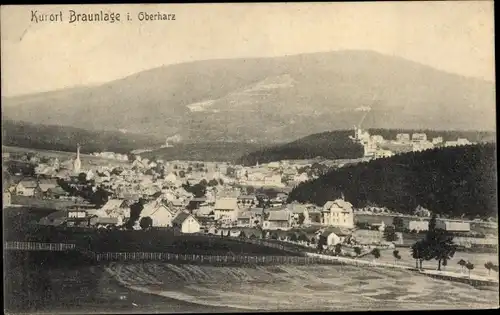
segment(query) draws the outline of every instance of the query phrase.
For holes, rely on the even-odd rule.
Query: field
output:
[[[497,265],[498,265],[498,255],[495,253],[480,253],[456,252],[454,256],[442,270],[449,271],[466,273],[466,271],[461,269],[460,265],[458,265],[458,261],[461,259],[469,261],[475,265],[475,268],[470,273],[483,276],[488,276],[488,270],[483,266],[486,262],[490,261]],[[400,265],[415,266],[415,261],[411,256],[411,249],[407,248],[398,248],[400,255],[403,258],[396,263]],[[381,257],[375,260],[379,262],[394,264],[393,249],[390,250],[381,250]],[[424,269],[437,269],[438,264],[437,260],[432,260],[430,261],[424,261],[422,265]],[[371,254],[359,259],[369,260],[373,260],[374,258]],[[490,275],[498,277],[498,275],[493,270]]]
[[[299,266],[265,266],[218,267],[185,265],[175,265],[160,263],[149,263],[145,264],[111,264],[105,270],[124,285],[138,291],[209,306],[222,305],[244,310],[299,311],[355,310],[424,309],[474,308],[498,305],[498,297],[496,292],[475,289],[467,285],[436,280],[399,270],[387,270],[380,268],[361,268],[349,266],[329,266],[321,265]]]
[[[222,267],[169,264],[165,263],[113,264],[105,266],[35,268],[26,271],[22,265],[8,274],[6,292],[7,311],[42,311],[46,312],[67,311],[84,313],[95,312],[202,312],[257,311],[304,311],[309,310],[322,311],[438,309],[491,308],[498,306],[498,292],[476,288],[463,284],[437,280],[400,270],[390,270],[372,267],[362,268],[350,266],[312,265],[308,266],[268,266],[262,267],[249,265],[236,267]]]

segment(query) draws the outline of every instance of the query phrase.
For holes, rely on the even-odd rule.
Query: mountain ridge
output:
[[[399,57],[388,56],[376,52],[355,50],[304,54],[279,57],[263,58],[220,59],[189,62],[152,68],[105,84],[4,98],[3,117],[35,123],[68,125],[92,130],[105,129],[113,130],[126,129],[131,132],[169,136],[176,134],[193,141],[237,141],[264,140],[268,142],[286,142],[318,132],[351,128],[358,123],[363,113],[354,109],[364,106],[371,106],[372,110],[365,121],[366,128],[451,129],[493,130],[496,125],[492,114],[495,108],[494,83],[446,72]],[[189,106],[194,105],[194,112]]]

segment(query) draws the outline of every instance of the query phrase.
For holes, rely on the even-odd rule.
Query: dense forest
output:
[[[159,146],[164,143],[164,139],[157,139],[150,136],[126,133],[126,134],[116,131],[90,131],[83,129],[65,126],[41,125],[9,120],[2,120],[2,144],[8,146],[13,146],[56,151],[75,151],[75,147],[78,142],[82,145],[82,153],[88,153],[102,151],[110,151],[118,153],[127,153],[132,150],[137,149],[154,146]]]
[[[354,133],[350,130],[339,130],[314,134],[289,143],[262,149],[243,156],[236,161],[237,164],[246,165],[254,165],[257,163],[265,163],[282,160],[309,159],[317,157],[322,157],[328,159],[352,159],[363,157],[363,146],[353,143],[353,141],[348,137]]]
[[[263,148],[266,144],[261,144],[242,142],[206,142],[202,143],[179,143],[172,147],[168,147],[148,152],[141,153],[140,156],[152,159],[177,160],[200,161],[232,162],[242,156]]]
[[[453,216],[465,215],[469,217],[482,216],[497,216],[496,189],[497,185],[496,174],[496,149],[494,144],[479,144],[467,146],[436,149],[420,152],[413,152],[394,156],[390,158],[373,160],[368,162],[333,170],[315,180],[302,183],[293,189],[289,195],[289,201],[312,202],[318,205],[323,205],[326,201],[338,198],[342,195],[356,207],[362,207],[369,203],[385,206],[390,209],[404,213],[412,213],[415,208],[420,205],[437,213]]]

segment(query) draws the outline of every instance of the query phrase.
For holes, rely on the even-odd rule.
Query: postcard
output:
[[[328,311],[363,311],[489,309],[499,308],[495,77],[493,1],[379,2],[60,5],[13,5],[1,7],[2,155],[5,313],[190,313]]]

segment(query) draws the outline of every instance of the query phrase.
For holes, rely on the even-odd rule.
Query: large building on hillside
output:
[[[334,201],[329,201],[323,206],[322,215],[322,224],[330,226],[335,226],[347,228],[354,228],[354,213],[352,204],[342,199],[338,199]]]

